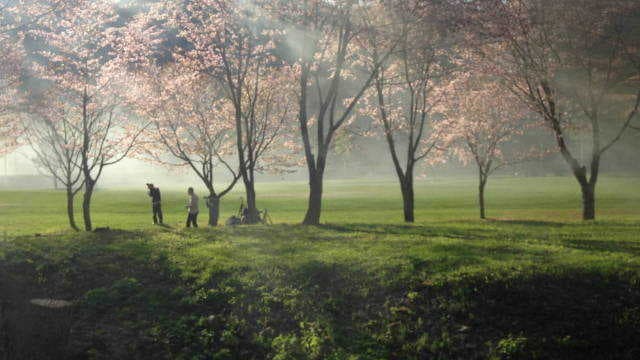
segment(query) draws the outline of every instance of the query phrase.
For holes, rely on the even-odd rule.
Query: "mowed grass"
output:
[[[546,178],[492,178],[487,190],[488,217],[492,219],[522,221],[549,221],[567,223],[580,222],[581,208],[579,188],[574,180],[568,177],[550,177]],[[373,224],[402,224],[402,206],[399,189],[394,181],[347,180],[343,181],[327,181],[324,194],[322,223],[335,224],[358,223]],[[67,230],[64,191],[0,191],[0,230],[12,234],[47,233]],[[474,222],[478,220],[477,199],[477,185],[473,179],[440,179],[431,181],[419,181],[416,185],[416,225],[446,222]],[[100,190],[95,193],[92,209],[94,226],[129,230],[151,228],[150,202],[143,187],[139,190]],[[640,178],[626,178],[604,177],[597,187],[597,213],[599,222],[640,222]],[[262,183],[258,185],[259,208],[267,208],[274,222],[294,224],[302,220],[306,208],[307,184],[300,182]],[[182,227],[185,217],[186,192],[162,188],[165,222],[174,227]],[[237,211],[243,194],[241,185],[223,199],[221,222]],[[76,202],[76,220],[82,225],[80,195]],[[206,209],[202,206],[199,223],[206,224]],[[200,197],[206,193],[200,188]]]
[[[94,226],[146,232],[147,239],[181,263],[199,268],[188,272],[196,273],[221,266],[264,267],[275,262],[299,266],[309,261],[356,264],[373,273],[393,273],[411,266],[416,261],[430,264],[421,270],[430,276],[445,277],[450,273],[548,266],[579,268],[620,268],[640,266],[640,178],[603,178],[598,189],[598,220],[594,222],[581,221],[579,189],[572,178],[497,178],[490,184],[487,194],[489,221],[478,220],[474,180],[454,179],[419,182],[416,186],[416,224],[405,225],[402,221],[402,205],[396,183],[361,180],[329,181],[326,187],[322,221],[325,225],[319,228],[298,226],[306,208],[306,185],[302,183],[272,183],[259,185],[259,207],[267,208],[276,225],[217,229],[201,229],[196,232],[185,232],[184,225],[186,196],[176,191],[163,191],[165,221],[171,228],[163,230],[151,224],[149,199],[144,191],[120,190],[97,191],[93,204]],[[50,191],[0,192],[0,216],[7,236],[59,233],[69,234],[64,208],[64,193]],[[222,204],[221,224],[236,211],[242,194],[236,191],[227,196]],[[207,213],[201,208],[200,225],[206,225]],[[77,221],[81,227],[81,215],[78,210]]]
[[[268,209],[275,225],[183,229],[185,194],[163,189],[166,228],[151,226],[149,199],[144,191],[105,190],[97,192],[94,202],[94,224],[113,231],[77,234],[66,229],[63,192],[0,192],[0,217],[6,237],[0,249],[0,289],[14,302],[50,297],[74,301],[78,306],[71,321],[55,332],[58,346],[39,342],[53,335],[37,326],[16,330],[14,338],[41,339],[23,346],[22,358],[48,353],[50,357],[129,358],[417,359],[486,358],[637,358],[640,349],[640,253],[640,178],[604,177],[598,188],[598,221],[581,222],[579,189],[572,178],[497,178],[489,184],[487,195],[489,221],[478,220],[475,181],[466,179],[427,181],[416,184],[416,224],[403,224],[399,192],[394,181],[331,181],[326,184],[322,227],[298,226],[307,204],[305,183],[260,184],[259,207]],[[223,221],[237,209],[241,193],[236,191],[223,200]],[[13,315],[18,323],[38,317],[18,306]],[[206,223],[204,212],[199,222]]]

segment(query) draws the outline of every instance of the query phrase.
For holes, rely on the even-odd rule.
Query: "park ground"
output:
[[[0,191],[0,357],[22,359],[70,358],[85,359],[139,358],[164,359],[640,359],[640,177],[603,177],[598,187],[598,221],[581,222],[579,188],[572,178],[544,178],[496,178],[487,186],[488,220],[479,221],[475,197],[476,185],[472,179],[441,179],[417,183],[416,224],[403,225],[399,189],[393,181],[337,181],[327,183],[322,226],[308,228],[297,224],[305,214],[305,183],[270,183],[259,186],[259,207],[268,209],[275,225],[183,229],[185,193],[163,190],[166,227],[152,226],[145,190],[98,190],[94,202],[94,224],[111,230],[92,233],[67,231],[63,193],[50,191]],[[224,199],[222,220],[233,214],[239,205],[240,191]],[[57,299],[70,301],[72,305],[54,309],[30,304],[31,299]]]

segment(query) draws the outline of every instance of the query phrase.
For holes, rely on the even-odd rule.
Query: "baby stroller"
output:
[[[238,210],[236,214],[227,219],[226,224],[231,226],[238,225],[249,224],[248,217],[249,219],[249,212],[248,208],[244,205],[244,201],[241,197],[241,203]],[[272,221],[268,213],[267,209],[262,210],[258,210],[258,223],[265,224],[272,224]]]

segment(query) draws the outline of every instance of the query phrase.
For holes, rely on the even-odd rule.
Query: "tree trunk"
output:
[[[220,207],[220,197],[211,194],[207,200],[207,204],[209,215],[209,219],[208,226],[217,226],[219,221]]]
[[[74,230],[77,231],[79,230],[75,221],[74,208],[74,200],[75,194],[69,188],[67,191],[67,213],[70,227]]]
[[[585,184],[581,184],[582,195],[583,209],[583,220],[595,220],[595,183],[587,183]]]
[[[403,202],[404,217],[404,221],[408,223],[414,223],[414,194],[413,179],[410,177],[406,177],[404,181],[401,181],[401,187]]]
[[[319,225],[322,205],[323,179],[323,172],[311,172],[309,180],[309,192],[308,207],[303,223],[305,225]]]
[[[598,176],[599,165],[596,161],[592,166],[590,180],[587,176],[587,172],[586,167],[580,167],[573,163],[572,166],[574,176],[579,184],[581,189],[583,209],[583,220],[595,220],[595,188]]]
[[[480,174],[479,189],[478,195],[479,197],[479,202],[480,218],[482,219],[486,219],[485,200],[484,196],[486,183],[487,182],[487,178],[481,175]]]
[[[592,127],[594,145],[592,151],[591,171],[590,180],[587,176],[587,170],[585,166],[581,166],[577,159],[571,153],[566,144],[563,132],[559,120],[555,116],[555,103],[552,99],[553,93],[547,82],[542,82],[541,85],[545,93],[550,105],[550,112],[552,116],[547,115],[546,117],[549,121],[553,129],[560,153],[563,157],[566,163],[570,166],[574,176],[578,182],[581,188],[583,205],[583,220],[595,220],[595,187],[599,173],[599,165],[601,152],[599,144],[599,133],[596,127]]]
[[[247,204],[247,211],[248,213],[246,221],[249,224],[256,224],[259,220],[259,215],[257,207],[256,202],[255,181],[247,179],[244,180],[246,196]]]
[[[90,231],[93,229],[92,224],[91,217],[91,213],[90,209],[92,196],[94,189],[95,183],[87,178],[85,181],[85,191],[83,195],[83,202],[82,206],[83,210],[83,218],[86,231]]]

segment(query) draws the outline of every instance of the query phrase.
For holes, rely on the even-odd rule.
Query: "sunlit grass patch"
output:
[[[385,358],[485,358],[510,351],[543,358],[629,357],[639,351],[636,340],[640,334],[640,236],[639,195],[628,190],[638,182],[628,179],[606,179],[602,182],[632,195],[622,202],[611,188],[602,189],[601,220],[585,223],[577,218],[579,199],[571,183],[559,179],[518,182],[505,178],[493,186],[506,188],[492,194],[491,220],[478,221],[470,182],[422,184],[416,224],[401,224],[399,199],[392,183],[370,185],[381,187],[375,198],[366,196],[353,183],[328,185],[324,225],[311,227],[296,224],[304,208],[304,197],[266,196],[259,206],[268,206],[277,224],[271,225],[184,229],[181,194],[166,192],[167,227],[151,226],[148,200],[142,192],[99,191],[95,204],[95,221],[112,229],[96,233],[67,231],[58,210],[60,195],[52,192],[7,194],[12,210],[0,209],[8,234],[0,244],[0,294],[13,305],[7,316],[15,327],[10,339],[53,338],[64,332],[74,333],[74,347],[25,348],[33,357],[44,352],[77,356],[89,353],[107,356],[110,348],[144,357],[153,352],[159,358],[222,358],[231,354],[250,354],[254,358],[271,358],[291,347],[304,350],[305,341],[313,341],[324,358],[380,359]],[[44,315],[27,306],[30,299],[58,299],[72,302],[69,319],[61,322],[57,315]],[[223,207],[226,217],[236,206],[230,199]],[[536,189],[547,194],[543,199],[525,195]],[[34,325],[36,321],[57,322],[58,327]],[[549,181],[563,185],[553,190],[536,188],[549,186]],[[290,188],[290,192],[304,191],[303,183]],[[285,186],[269,185],[274,194]],[[33,200],[37,196],[47,201],[40,203]]]

